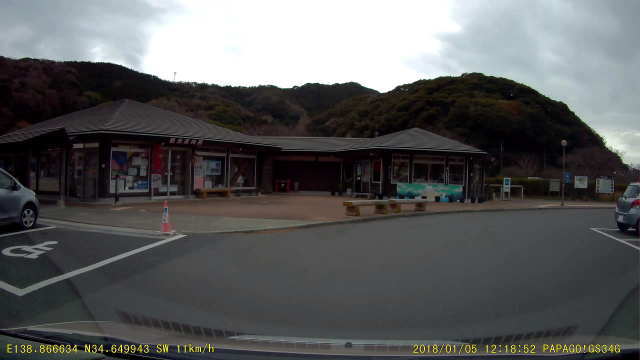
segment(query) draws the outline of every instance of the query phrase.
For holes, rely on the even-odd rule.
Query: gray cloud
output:
[[[122,0],[118,1],[90,0],[77,1],[73,0],[52,1],[48,0],[4,0],[0,14],[0,54],[14,58],[33,57],[60,60],[82,60],[115,62],[138,69],[146,50],[149,33],[149,26],[163,17],[169,7],[169,3],[162,6],[142,0]]]
[[[568,1],[564,0],[532,1],[493,0],[486,2],[458,2],[454,10],[454,19],[462,28],[461,32],[442,35],[443,49],[437,57],[430,56],[418,59],[411,64],[424,73],[442,72],[452,74],[467,72],[477,72],[509,78],[530,85],[551,98],[565,102],[586,122],[595,129],[610,133],[622,130],[640,132],[640,103],[637,99],[640,88],[640,23],[636,18],[640,11],[640,2],[628,0],[614,1]],[[627,141],[634,137],[608,137],[610,145],[628,149],[634,148]],[[640,164],[640,151],[627,151],[626,160]]]

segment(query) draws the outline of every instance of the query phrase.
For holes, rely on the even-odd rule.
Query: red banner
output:
[[[165,171],[166,163],[165,155],[165,151],[163,147],[159,144],[154,144],[152,151],[152,155],[151,174],[158,174],[162,175]]]

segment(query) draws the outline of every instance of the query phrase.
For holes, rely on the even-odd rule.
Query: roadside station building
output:
[[[486,152],[425,130],[414,128],[372,138],[250,136],[150,105],[130,100],[120,100],[64,115],[0,136],[0,166],[16,176],[20,181],[43,197],[54,197],[60,200],[95,201],[112,199],[116,195],[124,197],[159,198],[190,197],[201,189],[228,189],[233,192],[316,191],[387,196],[423,196],[453,200],[468,199],[479,195],[484,181],[484,162],[487,156]]]

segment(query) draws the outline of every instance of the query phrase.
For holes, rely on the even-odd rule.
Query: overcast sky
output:
[[[526,0],[456,1],[247,1],[129,0],[115,1],[93,0],[3,0],[0,6],[0,55],[16,58],[31,57],[59,60],[81,60],[114,62],[170,80],[192,81],[231,85],[250,85],[269,84],[286,87],[312,82],[329,83],[354,81],[383,92],[419,79],[473,72],[509,78],[529,85],[552,99],[563,101],[587,123],[602,135],[610,146],[623,152],[626,162],[640,164],[640,101],[640,22],[635,20],[640,11],[640,2],[633,0],[605,1]]]

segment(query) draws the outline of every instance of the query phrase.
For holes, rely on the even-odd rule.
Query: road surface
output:
[[[173,331],[198,332],[205,328],[222,335],[240,333],[285,336],[380,339],[476,339],[516,336],[534,332],[547,332],[547,336],[597,334],[620,304],[636,299],[639,282],[640,244],[634,235],[617,233],[611,210],[581,210],[575,209],[445,214],[250,234],[209,235],[197,234],[164,238],[52,228],[21,234],[0,233],[0,251],[13,247],[10,256],[0,254],[0,328],[69,321],[109,320],[139,323],[148,326],[166,326]],[[36,258],[26,258],[43,243],[52,250],[40,250]],[[637,300],[629,311],[638,313]]]

